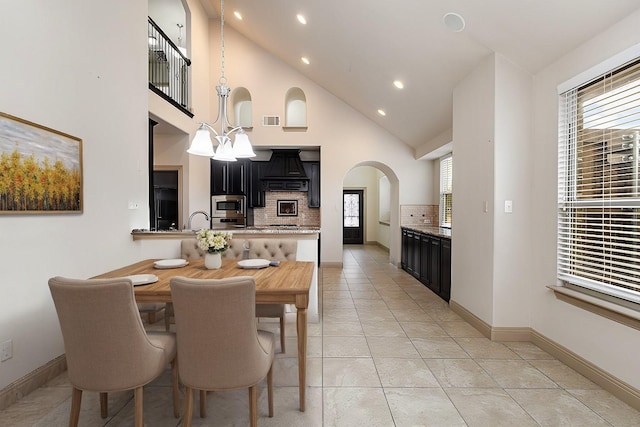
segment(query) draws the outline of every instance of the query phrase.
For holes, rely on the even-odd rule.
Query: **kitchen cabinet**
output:
[[[441,239],[440,262],[440,296],[447,301],[450,301],[451,285],[451,239],[443,238]]]
[[[234,162],[219,161],[211,159],[210,178],[210,189],[211,195],[246,195],[247,191],[248,171],[247,160],[241,159]]]
[[[421,245],[420,248],[421,252],[420,254],[421,270],[420,281],[432,290],[438,295],[440,292],[440,272],[441,268],[440,264],[441,254],[441,240],[439,237],[427,234],[419,233]]]
[[[262,188],[261,181],[264,175],[264,172],[269,162],[259,161],[249,161],[249,181],[248,198],[247,202],[249,208],[260,208],[266,206],[266,201],[265,192]]]
[[[320,208],[320,162],[316,161],[312,161],[310,162],[303,162],[303,166],[306,174],[309,179],[309,185],[307,197],[308,197],[308,207],[313,208]]]
[[[406,228],[402,228],[401,248],[401,265],[403,269],[413,276],[417,278],[426,286],[446,301],[450,300],[451,276],[451,239],[417,231]]]
[[[408,229],[402,229],[402,268],[414,277],[419,278],[420,276],[420,269],[421,265],[420,258],[420,233],[418,233]]]

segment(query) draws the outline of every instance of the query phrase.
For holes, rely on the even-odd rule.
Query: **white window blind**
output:
[[[452,217],[452,156],[450,155],[440,159],[440,197],[439,210],[440,226],[445,227],[451,227]]]
[[[560,95],[558,193],[558,276],[563,282],[640,303],[640,182],[639,178],[640,132],[640,60],[635,60],[577,88],[568,91]]]

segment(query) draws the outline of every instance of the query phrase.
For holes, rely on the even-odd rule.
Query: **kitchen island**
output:
[[[296,257],[296,261],[314,261],[314,271],[309,295],[308,322],[319,322],[318,307],[318,265],[320,228],[304,226],[256,226],[254,227],[239,228],[228,230],[221,230],[232,233],[232,238],[247,239],[270,239],[274,238],[285,239],[294,239],[298,241]],[[153,231],[136,229],[131,232],[132,238],[139,246],[141,254],[140,259],[153,258],[180,258],[180,241],[184,239],[195,239],[195,231],[189,230]]]

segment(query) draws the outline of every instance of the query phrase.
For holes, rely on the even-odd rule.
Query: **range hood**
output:
[[[261,187],[263,191],[308,191],[309,179],[306,174],[299,153],[300,149],[274,149],[270,160],[263,174],[261,182]]]

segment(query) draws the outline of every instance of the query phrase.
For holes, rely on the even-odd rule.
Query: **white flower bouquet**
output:
[[[221,253],[228,249],[231,239],[231,234],[229,233],[207,229],[202,229],[198,231],[196,236],[198,245],[204,251],[212,254]]]

